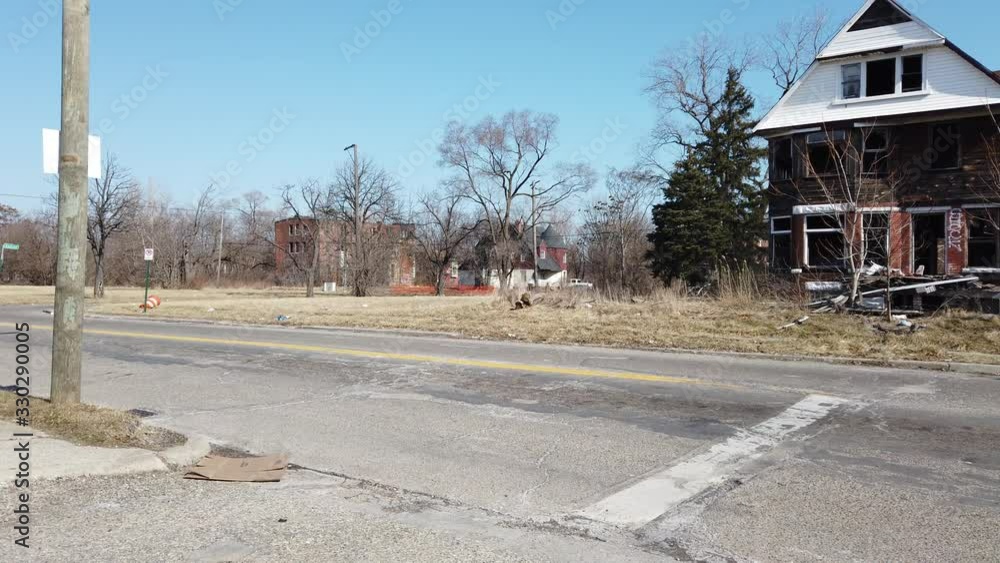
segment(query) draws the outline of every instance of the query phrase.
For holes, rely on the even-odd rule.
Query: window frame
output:
[[[861,61],[852,63],[841,65],[841,86],[839,99],[844,100],[852,100],[861,99],[864,97],[865,75],[865,66]],[[851,67],[857,67],[858,71],[857,86],[858,96],[846,96],[846,88],[848,81],[846,78],[846,70]]]
[[[837,171],[830,172],[818,173],[813,166],[811,150],[811,146],[823,146],[832,150],[841,144],[845,146],[850,142],[850,135],[848,131],[843,129],[833,129],[835,130],[815,132],[807,134],[805,138],[806,152],[806,176],[810,178],[822,178],[835,176],[839,175]],[[823,135],[825,139],[821,142],[811,142],[810,139],[817,135]],[[830,158],[832,160],[841,156],[831,153]],[[830,138],[843,134],[843,139]]]
[[[924,53],[918,53],[909,55],[901,55],[899,58],[899,90],[901,94],[911,94],[926,91],[927,81],[926,57]],[[920,88],[916,90],[907,90],[903,81],[906,76],[905,67],[906,59],[920,59]]]
[[[926,52],[917,52],[919,53],[899,54],[893,56],[856,60],[840,65],[840,73],[839,88],[836,99],[839,103],[852,103],[890,99],[894,97],[902,97],[923,95],[929,93],[929,86],[927,78],[927,59]],[[867,92],[868,86],[868,63],[895,60],[895,86],[892,93],[869,96]],[[921,86],[919,90],[903,90],[903,76],[904,60],[914,57],[921,57]],[[846,67],[860,66],[860,96],[848,98],[844,96],[844,87],[846,83],[844,76]]]
[[[970,209],[965,209],[966,213],[966,221],[967,243],[970,248],[967,252],[966,261],[966,268],[989,269],[1000,269],[1000,206],[994,207],[985,207]],[[984,222],[994,230],[992,240],[994,247],[994,266],[987,266],[973,265],[971,262],[971,247],[974,242],[981,244],[990,242],[990,237],[972,237],[972,221],[978,218],[977,215],[985,215],[988,217],[978,219]]]
[[[786,136],[772,139],[770,178],[773,181],[784,181],[796,179],[796,172],[797,168],[795,156],[795,140],[794,136]],[[777,165],[781,145],[788,142],[788,148],[789,152],[787,156],[789,165],[786,175],[779,175]]]
[[[874,262],[870,259],[869,238],[869,231],[874,230],[869,228],[867,221],[869,217],[878,216],[884,216],[886,219],[885,232],[885,244],[886,264],[879,264],[885,267],[891,269],[893,241],[892,232],[892,221],[893,215],[891,211],[880,211],[871,210],[860,212],[862,241],[866,262]]]
[[[893,57],[875,58],[864,61],[864,73],[865,77],[864,82],[863,99],[877,99],[895,95],[901,93],[901,70],[900,57]],[[892,75],[893,85],[893,89],[891,93],[877,94],[870,94],[867,92],[871,82],[869,75],[869,69],[870,65],[878,63],[883,63],[891,60],[893,64],[893,71]]]
[[[887,175],[890,167],[888,162],[893,146],[893,139],[891,129],[884,127],[876,127],[863,130],[861,163],[862,167],[862,175],[873,177],[883,177]],[[877,154],[880,153],[885,153],[880,162],[880,166],[884,166],[885,170],[870,171],[867,161],[868,154]],[[886,145],[882,148],[868,148],[869,140],[875,133],[881,133],[884,137]]]
[[[843,269],[846,260],[847,242],[847,238],[844,232],[844,217],[842,213],[815,213],[802,216],[804,220],[803,229],[803,240],[804,266],[810,269],[817,270],[836,270]],[[840,265],[815,265],[811,264],[810,248],[809,239],[811,234],[830,234],[835,233],[840,234],[842,242],[842,248],[843,256],[840,260]],[[835,219],[840,227],[834,228],[820,228],[810,229],[809,224],[809,219],[813,217],[829,217]]]
[[[937,167],[935,162],[928,162],[927,169],[931,172],[941,172],[958,171],[962,169],[963,165],[963,156],[962,132],[959,123],[955,122],[944,122],[940,123],[933,123],[928,126],[928,148],[932,151],[936,151],[935,145],[936,137],[935,133],[937,128],[948,127],[954,127],[957,133],[958,140],[956,150],[956,165],[948,167]]]
[[[772,269],[777,269],[777,260],[775,256],[775,251],[776,247],[774,243],[775,238],[779,236],[788,238],[789,244],[789,258],[787,268],[795,268],[795,259],[794,238],[793,234],[794,228],[794,217],[791,215],[770,216],[770,239],[771,243],[770,252],[770,264]],[[789,220],[788,230],[776,230],[775,223],[780,220]]]

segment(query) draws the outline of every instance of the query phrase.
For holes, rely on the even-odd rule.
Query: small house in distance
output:
[[[868,0],[817,56],[816,60],[755,128],[769,143],[769,205],[771,266],[775,271],[800,274],[804,280],[822,280],[859,268],[884,267],[905,276],[954,277],[974,275],[983,279],[1000,279],[1000,137],[996,116],[1000,114],[1000,76],[894,0]]]

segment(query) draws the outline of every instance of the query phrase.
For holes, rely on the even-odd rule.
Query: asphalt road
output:
[[[1000,560],[1000,378],[694,355],[488,342],[387,333],[231,327],[133,320],[88,319],[83,400],[114,407],[152,411],[150,422],[251,452],[289,452],[298,469],[280,486],[221,485],[181,481],[176,474],[39,483],[38,541],[46,560],[441,560],[641,560],[882,561]],[[32,324],[34,394],[46,395],[51,318],[38,307],[0,307],[0,334],[19,321]],[[13,340],[0,347],[0,365],[13,366]],[[8,514],[9,490],[0,501]]]

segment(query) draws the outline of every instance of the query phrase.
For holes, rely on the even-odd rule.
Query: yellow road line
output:
[[[285,343],[223,339],[186,336],[161,335],[145,333],[90,329],[84,329],[85,334],[197,344],[210,344],[254,348],[312,352],[351,357],[375,359],[384,359],[408,362],[427,363],[489,369],[623,380],[704,386],[733,389],[739,389],[739,386],[683,377],[610,371],[581,368],[575,368],[490,361],[371,351]],[[52,331],[51,326],[34,327]]]

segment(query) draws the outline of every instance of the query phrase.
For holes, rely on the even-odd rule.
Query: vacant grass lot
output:
[[[129,447],[161,450],[183,443],[184,437],[173,432],[143,424],[138,416],[130,413],[90,405],[54,406],[47,400],[29,397],[29,406],[31,426],[52,436],[83,445],[103,447]],[[17,404],[18,397],[12,392],[0,391],[0,418],[6,421],[13,421],[17,409],[25,407]]]
[[[426,330],[459,334],[465,337],[546,343],[585,344],[619,347],[704,350],[879,359],[939,360],[1000,364],[1000,318],[948,311],[919,321],[926,329],[913,334],[881,334],[872,327],[879,321],[839,314],[814,315],[805,325],[781,331],[776,328],[808,314],[794,305],[767,301],[725,301],[683,298],[667,294],[639,303],[622,303],[576,296],[548,295],[530,309],[514,311],[506,300],[496,297],[385,297],[359,298],[325,295],[304,299],[302,290],[282,289],[260,290],[157,290],[164,306],[148,314],[151,318],[196,319],[259,324]],[[141,289],[110,289],[102,302],[88,301],[88,313],[140,316]],[[52,298],[52,288],[1,287],[0,304],[49,304]],[[287,322],[278,322],[278,315],[290,317]]]

